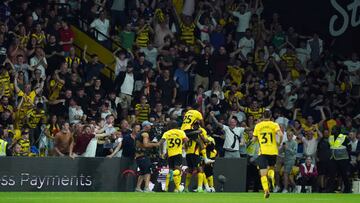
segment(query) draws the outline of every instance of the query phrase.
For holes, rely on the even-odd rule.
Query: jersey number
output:
[[[261,136],[262,134],[261,141],[262,139],[261,144],[265,144],[268,143],[269,139],[267,138],[270,137],[270,143],[273,143],[273,138],[272,133],[262,133]]]
[[[186,124],[190,124],[192,120],[191,119],[192,116],[190,115],[186,115],[188,116],[184,116],[184,118],[183,123]]]
[[[172,138],[170,139],[169,140],[169,148],[173,148],[176,144],[178,148],[179,146],[180,148],[181,140],[182,139],[176,138]]]

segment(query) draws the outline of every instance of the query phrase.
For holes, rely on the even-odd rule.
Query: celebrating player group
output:
[[[139,155],[137,159],[141,174],[145,176],[141,180],[145,180],[145,186],[147,190],[149,175],[149,162],[142,154],[142,148],[151,147],[161,147],[161,157],[167,157],[169,172],[166,177],[165,191],[169,191],[169,184],[172,180],[175,185],[174,192],[182,192],[181,184],[183,156],[183,152],[185,152],[187,165],[185,185],[184,192],[191,190],[189,188],[192,177],[197,177],[197,187],[196,192],[203,192],[204,190],[208,192],[215,192],[213,174],[213,168],[217,152],[215,149],[215,142],[213,138],[207,135],[207,131],[203,128],[204,124],[203,115],[197,110],[191,109],[185,113],[181,127],[179,128],[177,122],[171,120],[167,125],[167,130],[162,136],[161,140],[157,143],[148,144],[148,133],[144,132],[140,133],[137,145]],[[261,182],[264,192],[264,197],[269,198],[270,194],[269,181],[274,188],[275,180],[274,164],[275,165],[278,153],[278,145],[282,142],[283,134],[278,124],[271,120],[271,110],[265,109],[262,120],[256,124],[253,134],[252,142],[258,142],[260,147],[259,152],[259,156],[256,162],[260,170]],[[210,116],[214,118],[215,116],[214,112],[210,112]],[[137,189],[139,189],[141,182],[138,181],[138,185]],[[142,124],[146,126],[148,123]]]

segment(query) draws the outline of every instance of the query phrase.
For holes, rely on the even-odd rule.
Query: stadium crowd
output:
[[[0,156],[20,156],[123,157],[134,163],[135,149],[134,140],[141,129],[150,127],[149,131],[156,140],[160,140],[168,122],[175,121],[180,125],[186,111],[192,108],[202,113],[207,134],[214,139],[218,156],[228,158],[248,157],[248,188],[256,192],[260,186],[256,162],[259,146],[251,141],[254,127],[261,119],[265,109],[271,109],[273,118],[279,125],[286,136],[279,147],[280,152],[276,165],[276,190],[288,191],[296,185],[313,185],[313,190],[331,192],[338,188],[334,178],[341,176],[345,185],[344,192],[349,192],[349,178],[358,178],[360,174],[360,104],[360,62],[357,52],[347,56],[334,55],[329,44],[317,33],[307,36],[292,27],[283,27],[280,20],[285,17],[275,13],[266,22],[262,16],[264,7],[261,0],[133,0],[60,0],[18,1],[2,0],[0,7],[0,53],[1,57],[0,80],[0,123],[1,127]],[[98,42],[113,51],[115,67],[115,79],[111,88],[104,86],[105,78],[100,74],[107,64],[102,64],[98,56],[86,54],[91,44],[81,48],[83,54],[77,54],[74,44],[76,37],[69,24],[69,15],[79,14],[89,25],[104,34],[95,36]],[[332,155],[328,139],[334,128],[339,129],[346,137],[347,156],[341,160]],[[63,7],[53,3],[67,3],[72,7]],[[121,48],[112,46],[112,40],[121,44]]]

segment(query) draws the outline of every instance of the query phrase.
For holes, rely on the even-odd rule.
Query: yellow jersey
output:
[[[36,128],[41,121],[42,124],[46,124],[46,115],[44,110],[40,110],[38,113],[35,109],[31,109],[27,112],[28,122],[28,126],[32,129]]]
[[[184,139],[187,138],[185,132],[181,130],[177,129],[172,129],[167,131],[163,134],[162,139],[165,139],[167,144],[167,149],[168,157],[176,156],[177,155],[182,154],[183,144]]]
[[[279,130],[280,132],[280,127],[277,123],[270,121],[263,121],[257,124],[256,125],[253,133],[255,138],[256,137],[257,137],[259,142],[260,149],[259,150],[259,155],[278,155],[278,149],[276,139],[276,134]]]
[[[36,92],[35,91],[31,91],[28,95],[26,94],[21,90],[18,92],[18,96],[21,97],[25,98],[24,99],[22,106],[25,109],[27,109],[33,106],[35,100],[36,94]]]
[[[226,67],[228,68],[228,73],[230,76],[232,80],[231,81],[231,82],[235,82],[238,86],[239,85],[242,83],[243,75],[245,74],[245,70],[244,69],[237,66],[230,66]]]
[[[306,121],[302,121],[304,122],[301,122],[302,127],[305,132],[307,131],[311,131],[313,132],[313,136],[315,139],[318,138],[318,134],[316,128],[317,128],[317,124],[308,125]]]
[[[21,156],[29,156],[30,152],[30,140],[28,139],[22,139],[22,138],[18,140],[18,143],[21,147],[21,152],[20,150]]]
[[[265,110],[265,108],[258,108],[256,111],[251,109],[251,108],[246,107],[244,110],[244,112],[248,115],[250,115],[254,117],[254,119],[260,119]]]
[[[181,130],[186,130],[193,129],[193,125],[196,121],[203,120],[203,116],[202,115],[199,111],[195,110],[190,110],[186,112],[184,116],[181,128]]]
[[[199,155],[200,149],[199,151],[200,147],[197,141],[195,140],[190,140],[187,142],[186,149],[186,154],[194,154]],[[201,135],[202,133],[203,137],[207,139],[208,137],[207,133],[205,129],[200,127],[199,129],[201,130]]]

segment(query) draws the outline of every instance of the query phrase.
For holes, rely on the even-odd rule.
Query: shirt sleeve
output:
[[[256,125],[253,132],[253,136],[255,137],[258,137],[258,129]]]
[[[166,141],[167,137],[167,134],[169,133],[165,132],[162,137],[161,139],[165,139]]]

